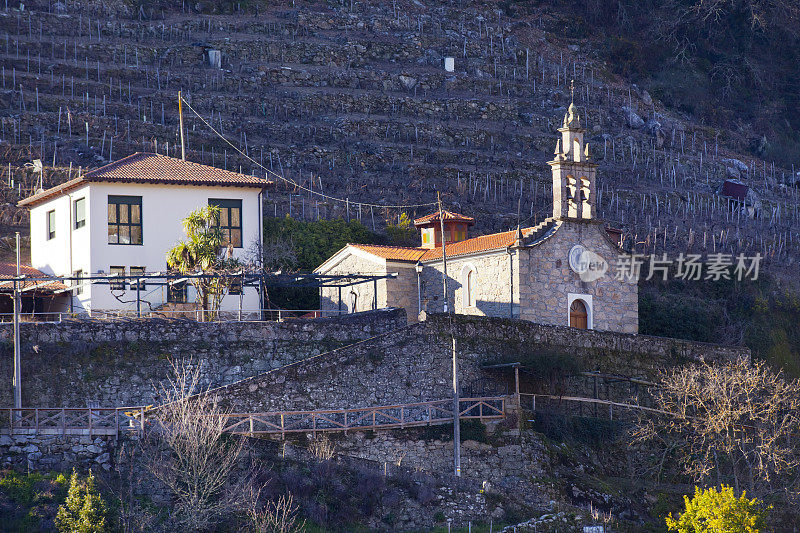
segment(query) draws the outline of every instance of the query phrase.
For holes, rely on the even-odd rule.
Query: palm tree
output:
[[[220,207],[208,205],[191,212],[182,222],[187,239],[180,242],[167,252],[166,257],[169,267],[183,274],[211,274],[215,276],[206,278],[192,278],[191,282],[197,291],[204,311],[211,311],[210,315],[215,315],[218,311],[222,300],[230,286],[229,273],[240,266],[239,261],[232,257],[233,247],[225,244],[223,232],[219,229]]]

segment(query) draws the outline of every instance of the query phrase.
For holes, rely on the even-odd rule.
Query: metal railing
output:
[[[122,431],[142,430],[146,407],[138,407],[106,408],[8,408],[0,409],[0,434],[33,435],[69,435],[86,436],[117,435]]]
[[[207,322],[269,321],[279,321],[289,318],[317,318],[327,316],[338,316],[346,313],[346,311],[332,310],[307,309],[295,310],[272,309],[213,310],[193,309],[173,309],[169,310],[162,310],[142,311],[138,313],[134,310],[92,310],[86,315],[90,318],[105,319],[160,318],[183,319]]]
[[[80,315],[76,313],[60,312],[31,312],[27,313],[19,313],[20,322],[58,323],[66,319],[79,317]],[[5,322],[9,323],[13,322],[13,313],[0,313],[0,323]]]
[[[154,318],[167,319],[181,319],[208,322],[275,321],[282,321],[286,319],[296,318],[309,319],[344,315],[349,313],[345,310],[331,310],[309,309],[293,310],[279,309],[216,311],[196,309],[186,310],[164,310],[142,311],[138,313],[134,310],[89,310],[82,312],[40,312],[20,313],[20,322],[57,323],[70,319],[77,320],[93,319],[100,320],[140,319]],[[0,313],[0,323],[13,321],[13,313]]]
[[[284,411],[260,413],[234,413],[226,415],[227,421],[226,430],[232,433],[252,435],[265,434],[281,434],[304,432],[322,432],[402,428],[446,423],[453,421],[453,399],[446,399],[417,403],[350,409],[302,411]],[[461,419],[478,419],[482,420],[501,419],[505,417],[505,397],[487,397],[485,398],[461,398],[459,407]]]

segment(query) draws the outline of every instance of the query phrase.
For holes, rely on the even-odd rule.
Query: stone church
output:
[[[315,272],[325,274],[369,273],[396,274],[393,278],[343,289],[327,288],[321,289],[321,309],[351,312],[387,307],[405,307],[410,321],[416,321],[421,312],[443,312],[449,304],[455,313],[521,319],[539,323],[630,333],[638,332],[638,290],[635,281],[617,278],[614,267],[621,253],[618,234],[608,229],[596,216],[596,165],[592,160],[578,113],[573,103],[564,118],[551,166],[553,187],[553,214],[537,226],[475,237],[467,235],[475,220],[467,216],[447,211],[431,213],[414,221],[420,232],[420,247],[407,247],[349,244],[318,267]],[[447,300],[444,296],[443,265],[446,261]]]

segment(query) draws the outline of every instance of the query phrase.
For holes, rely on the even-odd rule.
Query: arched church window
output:
[[[350,294],[350,298],[351,310],[353,313],[357,311],[357,304],[358,296],[356,292],[351,290]]]
[[[582,300],[577,299],[572,302],[570,309],[570,327],[581,329],[588,329],[588,314],[586,306]]]
[[[466,286],[467,292],[466,296],[467,306],[474,306],[475,304],[474,298],[475,290],[474,284],[475,280],[475,274],[473,270],[470,270],[467,274],[467,281]]]
[[[462,273],[462,307],[474,307],[476,304],[476,298],[477,294],[476,291],[477,275],[475,267],[470,264],[463,268]]]

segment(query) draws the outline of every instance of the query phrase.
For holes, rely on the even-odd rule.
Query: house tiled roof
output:
[[[470,225],[474,225],[474,218],[457,213],[445,210],[442,211],[444,221],[459,221],[466,222]],[[439,211],[434,212],[414,220],[414,224],[418,227],[433,222],[439,222]]]
[[[264,179],[154,153],[138,152],[107,165],[85,173],[84,175],[42,192],[38,193],[19,202],[18,206],[32,206],[80,186],[87,182],[117,182],[208,186],[227,186],[257,188],[263,188],[270,183]]]
[[[57,281],[49,281],[42,279],[37,280],[37,278],[45,278],[48,276],[39,270],[29,265],[20,265],[20,274],[27,277],[21,284],[21,290],[35,290],[45,292],[53,292],[65,290],[68,288],[64,283]],[[16,263],[0,263],[0,278],[10,278],[16,276]],[[13,281],[5,280],[7,281],[0,281],[0,292],[9,292],[13,290]]]

